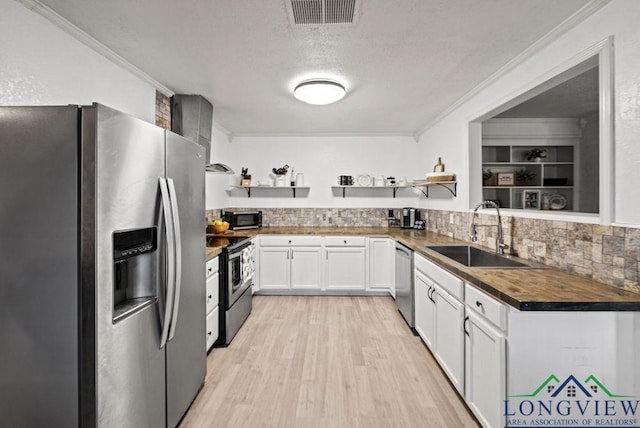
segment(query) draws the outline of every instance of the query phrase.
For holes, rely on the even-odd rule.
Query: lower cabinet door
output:
[[[463,395],[464,391],[464,332],[463,328],[464,320],[464,305],[459,301],[453,297],[436,285],[436,290],[432,295],[436,303],[436,320],[435,324],[436,332],[435,336],[436,346],[436,358],[447,375],[458,391]]]
[[[484,427],[504,427],[506,422],[503,413],[506,396],[505,363],[506,359],[506,342],[504,334],[471,309],[467,308],[468,319],[465,326],[467,331],[465,364],[466,368],[465,389],[465,400],[472,411]]]
[[[320,247],[292,247],[290,259],[291,267],[291,289],[321,289],[322,284],[321,277],[321,260],[322,252]]]
[[[395,278],[394,274],[395,250],[395,241],[389,238],[369,238],[369,273],[368,290],[377,291],[389,291],[394,297],[395,293]]]
[[[365,290],[366,270],[365,247],[343,247],[341,248],[326,248],[326,288],[336,290]]]
[[[207,314],[206,321],[206,350],[208,351],[218,338],[219,334],[219,306],[216,306],[211,312]]]
[[[430,294],[433,290],[433,283],[418,271],[416,271],[414,280],[415,288],[415,329],[428,347],[434,352],[435,350],[434,334],[435,330],[435,304],[429,299]]]
[[[290,289],[290,247],[261,247],[259,252],[260,262],[260,269],[259,273],[260,279],[260,289]]]

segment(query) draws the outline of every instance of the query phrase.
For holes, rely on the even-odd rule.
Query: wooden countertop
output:
[[[216,257],[220,254],[221,254],[221,247],[205,247],[206,251],[206,261],[208,261]]]
[[[231,231],[219,236],[247,236],[251,237],[261,234],[347,235],[388,236],[398,241],[472,285],[483,290],[494,297],[519,310],[530,311],[640,311],[640,293],[631,292],[557,269],[523,260],[534,268],[523,269],[503,268],[470,268],[457,263],[427,248],[432,245],[469,245],[466,242],[432,232],[421,230],[389,228],[305,227],[265,227],[258,229]]]

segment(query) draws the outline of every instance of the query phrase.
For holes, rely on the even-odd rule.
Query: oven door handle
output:
[[[175,259],[175,291],[173,307],[173,312],[168,340],[172,340],[175,334],[178,319],[180,296],[181,295],[182,265],[181,232],[177,197],[174,182],[171,178],[167,178],[168,187],[170,199],[173,221],[173,225],[175,233],[175,249],[174,253]]]
[[[171,315],[173,311],[175,284],[175,243],[174,226],[170,201],[169,192],[166,180],[160,176],[159,181],[165,230],[167,254],[167,268],[165,294],[165,302],[164,315],[162,321],[162,329],[160,339],[160,349],[164,348],[167,342],[168,335],[171,322]]]

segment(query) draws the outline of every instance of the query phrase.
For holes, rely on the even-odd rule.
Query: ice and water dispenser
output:
[[[158,286],[159,257],[157,257],[157,227],[146,228],[113,232],[113,269],[114,274],[113,289],[113,322],[115,323],[152,304],[157,300]]]

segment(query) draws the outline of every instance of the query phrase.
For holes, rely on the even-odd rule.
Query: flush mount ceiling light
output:
[[[346,90],[343,85],[333,81],[324,79],[314,79],[305,81],[297,85],[294,90],[294,96],[299,100],[309,104],[318,105],[324,105],[333,103],[343,98],[346,94]]]

